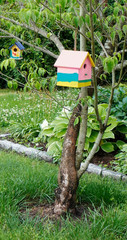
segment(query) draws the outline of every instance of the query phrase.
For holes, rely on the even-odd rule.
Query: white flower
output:
[[[62,109],[62,113],[66,113],[66,114],[70,113],[70,107],[65,107]]]
[[[41,129],[43,129],[48,126],[48,121],[46,119],[41,123],[43,124],[40,124]]]

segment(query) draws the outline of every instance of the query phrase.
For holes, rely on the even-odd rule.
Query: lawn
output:
[[[38,239],[43,240],[72,240],[76,239],[93,240],[98,239],[103,240],[113,240],[118,239],[127,240],[127,183],[117,181],[107,178],[103,178],[93,175],[85,174],[80,181],[80,185],[77,194],[77,206],[82,208],[82,216],[73,218],[74,217],[68,215],[66,219],[52,220],[47,218],[43,218],[38,214],[32,217],[30,213],[33,208],[42,206],[42,204],[52,204],[54,201],[54,190],[57,186],[57,176],[58,168],[56,165],[40,162],[35,159],[34,160],[8,152],[0,151],[0,224],[0,240],[34,240]]]
[[[61,111],[65,105],[72,106],[75,101],[78,95],[79,90],[75,89],[66,89],[68,90],[60,91],[54,91],[51,95],[49,92],[43,93],[41,92],[37,94],[36,93],[28,92],[22,92],[20,91],[16,92],[8,90],[0,90],[0,132],[8,132],[8,128],[13,125],[20,124],[20,127],[24,128],[28,126],[32,128],[36,128],[36,126],[42,123],[44,119],[45,119],[50,122],[55,118],[59,111]]]
[[[15,138],[15,141],[19,141],[24,144],[24,143],[29,141],[32,142],[38,135],[41,130],[40,126],[45,119],[50,123],[57,115],[61,111],[65,105],[70,105],[69,106],[73,105],[73,100],[77,98],[78,94],[78,89],[71,89],[73,90],[68,89],[64,91],[54,91],[51,95],[49,92],[31,93],[33,92],[14,91],[7,89],[1,89],[0,92],[0,133],[9,133],[13,134],[13,138]]]

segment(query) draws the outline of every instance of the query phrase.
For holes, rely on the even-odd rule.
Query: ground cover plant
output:
[[[102,178],[98,176],[85,174],[80,181],[80,185],[78,189],[77,200],[77,205],[79,212],[75,217],[72,215],[68,215],[66,219],[63,218],[54,220],[48,216],[43,215],[44,211],[49,202],[51,205],[55,199],[54,190],[57,186],[57,177],[58,167],[55,165],[37,161],[36,159],[32,160],[9,152],[0,151],[0,177],[1,175],[0,187],[0,239],[4,240],[17,239],[24,240],[54,239],[52,240],[65,239],[69,240],[78,239],[91,240],[95,239],[106,240],[106,239],[113,240],[120,239],[125,240],[127,237],[127,217],[126,213],[127,207],[127,187],[126,183],[113,180],[109,178]]]

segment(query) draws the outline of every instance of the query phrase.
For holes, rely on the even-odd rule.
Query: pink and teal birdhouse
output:
[[[20,42],[15,42],[14,44],[9,47],[10,51],[10,58],[12,58],[17,60],[22,59],[22,53],[25,48],[24,47]]]
[[[60,86],[73,87],[77,88],[89,86],[91,85],[91,81],[92,67],[95,67],[95,65],[89,53],[90,52],[82,51],[62,50],[62,51],[55,63],[54,66],[57,67],[57,85]]]

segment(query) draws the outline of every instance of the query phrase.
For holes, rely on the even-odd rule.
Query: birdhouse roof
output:
[[[54,65],[56,67],[62,67],[75,68],[79,68],[77,69],[81,68],[84,62],[87,58],[88,57],[92,66],[95,67],[95,65],[89,53],[90,52],[82,51],[78,51],[66,50],[62,50],[61,54],[59,56]]]
[[[15,42],[14,44],[9,47],[10,50],[15,44],[20,50],[24,50],[25,49],[23,45],[18,41],[19,42]]]

